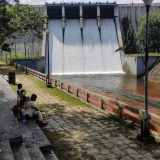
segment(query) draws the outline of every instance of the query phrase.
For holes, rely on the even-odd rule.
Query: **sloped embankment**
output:
[[[160,58],[159,58],[149,73],[149,80],[157,81],[158,82],[159,81],[160,83]]]

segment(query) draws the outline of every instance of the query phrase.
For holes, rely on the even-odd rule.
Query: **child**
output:
[[[18,119],[19,121],[22,117],[22,113],[21,115],[22,107],[23,109],[25,102],[31,97],[27,97],[26,95],[26,91],[22,89],[20,92],[21,97],[19,99],[19,105],[15,105],[14,108],[13,110],[12,108],[12,110],[14,114]]]
[[[20,92],[21,97],[20,98],[19,106],[17,106],[18,118],[19,121],[22,117],[22,116],[21,112],[23,107],[24,109],[24,105],[27,100],[29,100],[30,97],[26,96],[26,91],[22,89]]]
[[[17,87],[18,87],[17,92],[17,106],[21,105],[20,104],[20,100],[21,94],[22,84],[18,84]]]
[[[37,121],[38,119],[38,124],[40,125],[44,125],[48,124],[44,122],[43,121],[42,113],[35,107],[34,101],[35,102],[37,98],[37,95],[36,94],[32,94],[30,99],[25,102],[24,107],[22,110],[23,120],[23,122],[27,121],[25,120],[26,116],[31,117],[36,117]]]
[[[22,88],[22,84],[18,84],[17,87],[18,88],[17,91],[17,98],[21,97],[21,93],[20,92]]]

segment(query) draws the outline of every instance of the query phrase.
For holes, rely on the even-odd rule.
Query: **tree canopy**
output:
[[[6,41],[6,40],[11,38],[16,39],[20,36],[24,36],[29,34],[33,34],[35,36],[42,39],[43,35],[42,31],[45,30],[44,24],[45,24],[47,16],[41,16],[36,10],[33,6],[29,5],[19,4],[17,3],[14,5],[9,4],[6,0],[0,0],[0,47],[1,49],[3,45]]]
[[[148,44],[149,52],[160,52],[160,12],[156,12],[158,13],[151,13],[149,17],[149,25],[148,40]],[[144,17],[141,17],[140,21],[140,25],[137,32],[137,41],[138,39],[137,43],[142,51],[143,53],[145,50],[145,40],[146,30],[145,32],[146,26],[145,28],[146,24],[146,16],[142,16]]]

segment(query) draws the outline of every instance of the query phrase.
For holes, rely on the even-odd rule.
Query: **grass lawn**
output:
[[[50,94],[57,97],[60,100],[62,100],[67,102],[67,105],[71,105],[73,106],[80,105],[84,105],[82,106],[86,105],[78,99],[75,98],[60,90],[55,87],[53,88],[48,88],[46,87],[46,83],[43,81],[36,78],[31,75],[24,75],[26,74],[22,71],[11,66],[0,66],[0,74],[7,75],[8,75],[8,72],[15,72],[16,75],[22,75],[27,78],[35,84],[35,86],[40,87],[45,93],[49,93]],[[17,85],[11,85],[12,89],[16,92],[17,88]],[[23,88],[26,90],[27,90],[24,86]]]
[[[25,56],[26,55],[22,54],[17,53],[16,56],[13,52],[11,55],[9,54],[6,56],[0,56],[0,61],[5,62],[7,57],[8,60],[12,59],[13,60],[21,59],[25,59]],[[27,54],[26,59],[38,59],[41,57],[32,56],[34,55],[30,55],[28,56]]]
[[[126,56],[135,57],[144,57],[146,55],[144,54],[125,54]],[[160,53],[149,53],[148,55],[149,57],[156,56],[160,56]]]

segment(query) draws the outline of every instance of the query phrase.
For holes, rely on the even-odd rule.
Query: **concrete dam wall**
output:
[[[138,28],[139,24],[139,20],[141,16],[145,15],[145,6],[142,4],[134,4],[132,5],[128,4],[124,4],[122,5],[118,5],[118,17],[120,21],[120,25],[122,36],[123,37],[127,30],[129,28],[133,30],[136,32]],[[30,35],[26,37],[28,43],[27,46],[27,51],[32,54],[34,55],[45,56],[45,47],[46,37],[44,32],[44,37],[42,41],[37,38]],[[24,42],[24,37],[17,40],[10,40],[10,42],[15,42],[17,51],[17,53],[24,53],[24,45],[23,40]],[[43,5],[35,5],[36,10],[42,15],[47,15],[47,7]],[[160,10],[160,4],[152,4],[151,8],[151,12],[159,12]],[[14,53],[14,50],[11,51]]]
[[[115,17],[114,12],[116,4],[114,3],[102,3],[98,4],[94,3],[74,4],[47,4],[48,23],[47,27],[51,32],[47,38],[47,51],[49,47],[49,57],[47,55],[47,59],[49,58],[49,70],[50,74],[88,74],[119,73],[123,73],[122,68],[120,54],[119,52],[115,53],[115,51],[118,47],[118,42],[116,30],[116,25],[114,19]],[[47,67],[46,72],[47,74],[48,69]],[[48,59],[46,62],[48,63]],[[48,65],[45,66],[48,67]]]
[[[120,21],[120,25],[122,36],[123,38],[126,34],[128,29],[132,30],[134,33],[134,37],[138,29],[139,25],[140,18],[146,14],[146,9],[144,5],[142,4],[125,4],[123,5],[118,5],[118,16]],[[151,8],[150,9],[150,13],[159,12],[160,12],[160,3],[158,4],[152,4]],[[136,43],[135,44],[136,46]]]
[[[97,4],[94,4],[91,10],[90,8],[89,10],[88,6],[84,6],[83,12],[80,13],[80,6],[69,6],[65,7],[65,11],[61,6],[56,6],[53,8],[50,7],[53,5],[46,7],[48,6],[35,6],[36,10],[42,15],[45,15],[50,14],[49,23],[49,27],[53,20],[53,19],[58,20],[59,18],[59,25],[62,27],[65,18],[64,15],[68,16],[69,18],[67,19],[76,19],[79,21],[77,22],[73,22],[73,26],[72,24],[69,28],[68,26],[69,20],[66,20],[66,32],[61,32],[61,34],[65,34],[64,42],[65,41],[70,41],[69,36],[66,35],[73,29],[69,29],[71,27],[75,28],[76,24],[78,24],[81,30],[82,20],[82,18],[87,19],[93,19],[92,15],[96,19],[97,27],[97,32],[99,28],[99,25],[102,25],[102,30],[105,29],[102,20],[106,18],[112,18],[117,24],[115,16],[117,16],[117,18],[120,23],[120,30],[123,38],[126,33],[128,29],[129,29],[133,30],[135,34],[137,30],[139,25],[139,21],[141,17],[141,16],[145,15],[146,11],[145,12],[145,7],[143,4],[121,5],[115,5],[110,9],[102,5],[99,10],[97,6]],[[42,56],[44,57],[47,49],[46,46],[46,35],[44,31],[44,37],[42,41],[30,35],[26,38],[28,43],[27,46],[27,53],[34,55]],[[55,55],[51,54],[53,55],[50,55],[50,64],[52,64],[52,68],[51,66],[50,71],[51,72],[57,73],[56,72],[53,68],[53,66],[55,66],[61,68],[61,73],[62,71],[64,66],[63,65],[60,67],[58,61],[60,62],[62,59],[60,58],[65,58],[67,61],[68,56],[67,58],[61,56],[64,56],[62,55],[56,56],[57,62],[52,63],[54,58],[55,61]],[[17,40],[16,43],[17,53],[24,53],[24,38]],[[159,12],[160,10],[160,4],[153,4],[151,7],[151,12]],[[100,45],[99,49],[98,49],[103,55],[104,50],[107,50],[106,46],[104,47],[103,43],[99,43]],[[101,33],[97,40],[102,41],[105,37],[106,36]],[[70,50],[77,51],[78,51],[77,53],[81,53],[82,47],[79,48],[80,50],[76,47],[74,49],[74,47]],[[54,53],[57,49],[55,43],[52,43]],[[64,48],[66,48],[64,52],[68,53],[68,45],[64,45]],[[74,7],[75,13],[71,15],[70,10]],[[80,34],[79,37],[82,36],[82,31],[78,30],[79,31],[75,33]],[[126,63],[126,59],[123,60],[123,55],[122,58],[122,66],[125,61],[125,65]],[[80,42],[78,43],[83,46],[81,43],[82,39],[84,38],[83,36],[81,40],[75,39]],[[79,54],[80,62],[84,63],[83,62],[82,59],[82,55],[80,56]],[[61,45],[61,43],[59,43],[60,50],[63,49]],[[117,32],[118,38],[121,39],[121,35],[120,37],[117,30]],[[81,65],[81,71],[84,70],[84,66],[82,67]],[[111,48],[116,51],[116,48]],[[53,9],[54,11],[56,13],[53,13]],[[14,50],[11,51],[14,53]],[[82,15],[84,16],[80,16],[80,14]],[[104,16],[108,15],[108,17]],[[137,64],[135,64],[136,68]],[[73,70],[73,67],[69,67],[72,68]],[[50,40],[52,39],[51,37]]]

